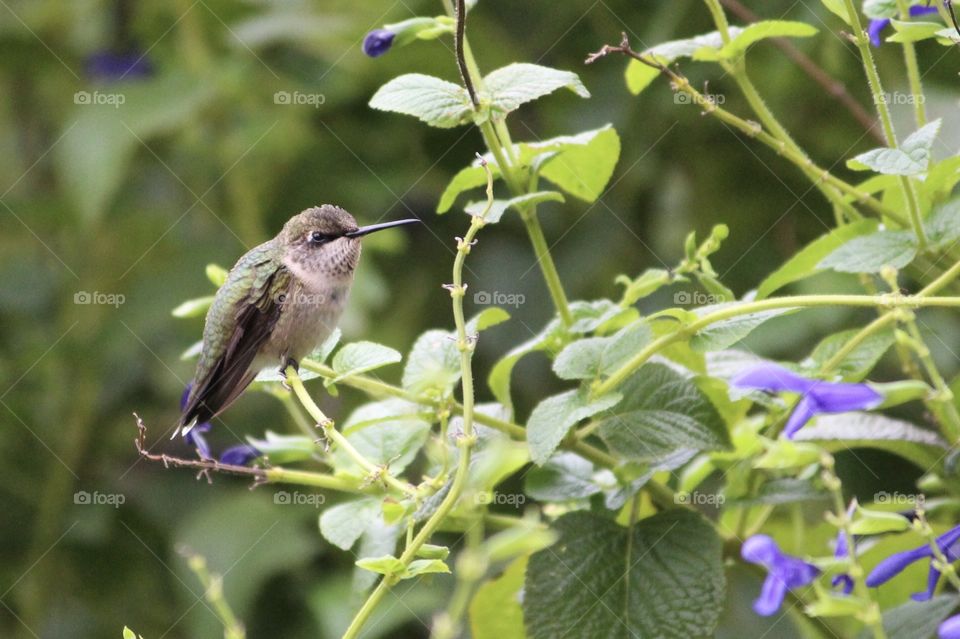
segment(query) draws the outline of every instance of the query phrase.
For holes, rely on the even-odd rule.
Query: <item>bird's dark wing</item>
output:
[[[181,417],[180,426],[188,426],[195,420],[200,423],[208,421],[226,409],[254,379],[258,371],[250,368],[258,351],[268,340],[283,310],[283,294],[289,286],[292,276],[282,265],[278,266],[264,247],[257,247],[242,258],[218,293],[207,316],[202,353],[190,394]]]

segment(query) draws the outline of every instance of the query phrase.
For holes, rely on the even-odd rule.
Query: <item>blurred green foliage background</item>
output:
[[[175,320],[169,311],[183,300],[212,292],[202,270],[210,261],[229,267],[246,249],[274,235],[289,216],[315,203],[338,202],[364,223],[415,215],[427,222],[424,228],[378,235],[369,240],[343,330],[347,339],[377,340],[403,351],[428,327],[450,327],[449,298],[439,285],[448,281],[455,236],[464,232],[468,219],[458,209],[440,218],[432,212],[445,183],[483,147],[474,129],[438,130],[366,107],[378,85],[406,70],[457,78],[449,39],[413,45],[374,60],[364,56],[359,45],[367,30],[416,15],[441,13],[440,2],[315,0],[1,0],[0,10],[0,507],[0,636],[119,637],[124,623],[150,638],[215,636],[220,631],[178,549],[198,551],[226,578],[227,596],[254,637],[334,637],[358,602],[350,587],[352,560],[318,535],[316,507],[274,505],[269,489],[250,491],[244,482],[218,476],[212,486],[190,474],[137,462],[133,411],[145,418],[154,450],[189,455],[183,444],[163,436],[177,418],[179,396],[194,367],[179,355],[200,337],[201,320]],[[541,206],[543,223],[571,300],[615,296],[614,276],[677,263],[686,232],[726,222],[732,233],[713,264],[739,295],[831,223],[832,213],[800,174],[770,153],[675,99],[664,83],[635,99],[623,87],[623,59],[582,66],[586,54],[628,30],[636,47],[711,30],[700,1],[567,0],[480,0],[468,26],[475,53],[486,71],[519,59],[577,71],[594,96],[586,101],[566,92],[523,108],[511,119],[515,140],[538,139],[615,124],[624,148],[609,192],[595,206],[574,202]],[[751,52],[752,74],[773,108],[817,161],[843,172],[842,160],[876,145],[854,118],[768,42]],[[553,312],[519,219],[488,229],[470,260],[470,290],[523,295],[511,322],[485,334],[474,363],[482,380],[495,358],[542,327]],[[763,17],[809,21],[822,32],[800,46],[867,105],[859,63],[838,22],[815,2],[756,0],[744,3]],[[867,317],[868,313],[822,311],[783,320],[754,337],[750,347],[771,357],[802,358],[821,336]],[[957,149],[956,50],[921,44],[931,117],[944,117],[946,146]],[[371,636],[423,636],[430,612],[450,590],[438,576],[402,600],[389,599]],[[224,416],[231,430],[215,429],[216,448],[236,443],[236,436],[294,428],[275,398],[252,392]],[[545,358],[525,358],[514,377],[519,421],[555,383]],[[113,80],[91,75],[90,57],[107,52],[142,54],[151,72]],[[733,85],[691,62],[684,70],[737,113],[748,114]],[[955,326],[931,313],[928,320],[945,346],[936,356],[955,372],[959,336]],[[342,420],[363,397],[347,388],[335,399],[317,390],[328,413]],[[905,88],[898,50],[879,53],[888,91]],[[915,471],[878,456],[887,490],[909,484]],[[77,491],[123,496],[120,506],[75,504]],[[839,290],[852,282],[824,275],[802,285],[809,290]],[[277,104],[276,92],[299,93],[323,104]],[[84,104],[79,92],[92,96],[123,95],[123,104]],[[672,290],[644,302],[652,309],[672,304]],[[119,304],[82,303],[94,293],[114,295]],[[733,595],[747,600],[755,589],[732,586]],[[909,105],[894,105],[908,131]],[[400,367],[383,372],[393,382]]]

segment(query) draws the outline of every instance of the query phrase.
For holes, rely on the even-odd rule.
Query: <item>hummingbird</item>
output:
[[[325,204],[304,210],[287,221],[278,235],[244,254],[230,271],[206,315],[201,355],[179,421],[179,430],[185,433],[197,423],[209,422],[233,403],[261,370],[279,364],[281,376],[291,364],[296,370],[302,358],[314,351],[333,331],[344,309],[361,252],[360,238],[376,231],[419,222],[416,218],[359,227],[351,214],[337,206]]]

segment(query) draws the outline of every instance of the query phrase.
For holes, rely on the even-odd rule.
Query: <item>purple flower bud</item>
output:
[[[373,58],[378,57],[388,52],[392,45],[396,34],[390,30],[384,29],[377,29],[368,33],[364,39],[362,47],[365,54]]]
[[[258,449],[251,445],[245,444],[241,444],[226,449],[221,455],[220,462],[224,464],[240,466],[245,466],[263,454]]]
[[[814,380],[803,377],[775,364],[761,364],[745,371],[734,377],[730,382],[733,387],[777,392],[794,392],[802,395],[784,430],[785,437],[790,438],[812,418],[821,413],[838,413],[876,408],[885,398],[867,384],[839,383]]]
[[[120,53],[108,51],[100,51],[87,58],[85,66],[86,74],[93,79],[100,80],[107,82],[117,81],[129,78],[142,78],[151,75],[153,71],[152,65],[146,54],[135,51]]]
[[[759,597],[754,603],[753,609],[758,615],[767,616],[775,614],[782,604],[788,589],[806,586],[813,582],[820,572],[816,567],[798,558],[784,554],[770,536],[760,534],[752,536],[744,542],[740,553],[744,560],[764,566],[768,572]]]
[[[867,30],[871,43],[876,47],[881,46],[881,34],[891,23],[890,18],[881,18],[871,20]],[[910,16],[913,17],[939,12],[935,6],[927,6],[917,5],[910,7],[909,12]]]
[[[960,639],[960,615],[956,615],[947,619],[940,624],[938,628],[938,635],[939,639]]]

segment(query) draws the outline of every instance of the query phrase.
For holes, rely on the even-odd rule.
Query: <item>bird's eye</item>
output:
[[[308,242],[314,245],[320,245],[332,238],[329,236],[319,231],[314,231],[309,234],[308,238]]]

